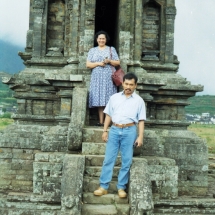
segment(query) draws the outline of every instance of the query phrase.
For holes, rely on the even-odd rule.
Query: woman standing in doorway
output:
[[[113,72],[114,67],[120,65],[119,57],[114,47],[110,47],[105,44],[110,40],[108,34],[104,31],[100,31],[95,34],[95,39],[99,46],[89,49],[88,55],[86,64],[87,68],[91,68],[92,70],[90,85],[89,102],[89,107],[92,108],[97,107],[99,116],[99,123],[95,124],[98,126],[103,126],[104,122],[104,115],[103,111],[106,105],[109,100],[110,96],[117,92],[117,87],[113,83],[111,76]]]

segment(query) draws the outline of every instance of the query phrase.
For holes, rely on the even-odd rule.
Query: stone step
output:
[[[93,193],[95,189],[96,190],[99,186],[99,177],[86,177],[85,175],[83,183],[83,191],[85,192],[89,192]],[[117,182],[117,178],[113,178],[109,185],[108,193],[117,193],[117,186],[116,188]]]
[[[129,215],[130,209],[129,205],[127,204],[121,204],[111,205],[93,204],[83,204],[82,209],[82,215]]]
[[[86,166],[85,169],[85,173],[87,176],[100,177],[101,172],[101,168],[103,167],[100,166]],[[114,167],[113,173],[113,177],[115,177],[115,179],[118,175],[120,168],[121,167]]]
[[[85,155],[105,155],[106,145],[106,143],[102,142],[82,142],[82,154]],[[133,154],[135,156],[140,154],[141,150],[141,148],[135,148]]]
[[[85,164],[87,166],[102,166],[104,158],[104,155],[86,155]],[[121,158],[119,155],[116,160],[115,166],[121,166]]]
[[[155,215],[167,214],[168,215],[174,215],[185,214],[183,215],[190,214],[188,215],[195,214],[203,214],[210,215],[215,214],[215,203],[214,198],[206,198],[208,197],[203,198],[185,197],[182,196],[174,200],[160,200],[156,202],[155,200],[154,205],[154,211],[153,211]]]
[[[175,160],[168,158],[163,157],[149,156],[142,156],[140,157],[133,157],[133,160],[137,160],[141,159],[146,162],[149,166],[153,165],[166,166],[174,166],[176,165]],[[104,158],[104,155],[86,155],[86,159],[85,162],[86,166],[102,166]],[[115,166],[121,166],[121,156],[118,156],[116,161]]]
[[[86,142],[82,142],[82,154],[85,155],[103,155],[105,154],[106,144],[107,143],[102,143]]]
[[[95,204],[97,205],[93,204],[83,204],[82,209],[82,215],[117,215],[118,213],[116,207],[113,205],[109,205]]]
[[[108,194],[101,196],[96,196],[92,193],[83,193],[83,203],[86,204],[101,204],[105,205],[112,204],[128,204],[128,198],[118,198],[120,197],[116,194]]]
[[[83,130],[83,142],[92,142],[96,143],[103,142],[102,139],[103,127],[96,127],[88,126],[90,127],[85,127]]]

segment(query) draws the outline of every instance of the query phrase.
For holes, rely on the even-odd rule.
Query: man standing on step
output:
[[[128,183],[130,167],[132,163],[133,153],[133,148],[135,145],[139,147],[143,144],[144,122],[146,118],[145,104],[142,98],[134,92],[137,86],[137,76],[132,72],[126,74],[123,78],[123,91],[112,95],[104,111],[106,115],[104,125],[104,129],[102,137],[103,141],[107,142],[105,156],[100,177],[100,187],[94,191],[94,195],[101,196],[107,194],[108,187],[110,182],[112,178],[113,170],[119,150],[121,154],[121,168],[119,172],[117,186],[119,198],[124,198],[128,195],[125,191],[127,183]],[[109,136],[107,130],[112,120],[112,125],[109,132]],[[136,124],[138,124],[138,138],[137,135],[137,128]]]

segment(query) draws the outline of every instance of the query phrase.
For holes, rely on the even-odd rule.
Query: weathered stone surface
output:
[[[112,204],[128,204],[128,199],[126,198],[119,198],[117,194],[110,194],[104,195],[100,197],[98,196],[94,196],[94,194],[92,193],[84,193],[83,196],[83,202],[86,204],[101,204],[105,205]]]
[[[115,206],[113,205],[90,205],[84,204],[82,207],[82,215],[116,215],[118,214]]]
[[[130,211],[130,207],[127,203],[127,205],[120,204],[116,204],[117,212],[118,215],[127,215],[131,214]]]
[[[68,128],[68,134],[67,139],[68,149],[71,150],[76,150],[81,148],[82,140],[82,130],[84,126],[85,122],[86,115],[86,111],[87,93],[87,89],[81,88],[75,88],[73,92],[73,99],[72,108],[71,121]]]
[[[85,174],[89,175],[87,176],[99,177],[101,173],[101,169],[100,165],[98,168],[98,166],[92,167],[90,166],[86,166],[85,170]],[[117,177],[120,169],[120,167],[114,167],[113,173],[113,177]]]
[[[62,179],[61,188],[62,195],[61,197],[62,211],[67,210],[72,214],[81,214],[82,189],[83,183],[83,178],[85,163],[85,157],[80,155],[66,155],[64,159],[63,166],[63,175]]]
[[[184,198],[179,198],[176,200],[165,200],[155,201],[155,207],[154,214],[205,214],[209,215],[210,214],[214,214],[215,210],[215,203],[213,199],[201,198],[196,198],[182,197]]]
[[[82,154],[91,155],[103,155],[105,154],[106,144],[107,143],[91,143],[83,142],[82,145]]]
[[[86,166],[102,166],[104,159],[104,155],[88,155],[90,154],[86,155]],[[121,158],[122,157],[118,156],[115,163],[115,166],[120,166],[121,164]]]
[[[135,214],[142,213],[153,210],[153,200],[152,195],[151,182],[149,178],[149,174],[147,162],[145,159],[138,158],[140,159],[135,159],[132,164],[130,172],[129,193],[129,200],[131,207],[131,214]]]
[[[99,186],[99,177],[92,177],[86,176],[84,177],[83,190],[85,192],[89,192],[93,193],[95,189],[96,190]],[[109,185],[108,193],[115,194],[113,193],[117,193],[117,178],[113,178]]]
[[[33,193],[38,195],[37,197],[36,195],[31,197],[31,201],[40,202],[44,201],[47,202],[61,202],[61,181],[63,164],[63,160],[64,154],[62,153],[48,153],[42,154],[44,153],[39,153],[35,155],[34,169],[33,180]]]

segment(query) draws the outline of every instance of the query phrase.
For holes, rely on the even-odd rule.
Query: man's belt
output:
[[[135,123],[133,121],[132,123],[124,124],[119,124],[113,123],[114,126],[121,128],[123,128],[135,125]]]

